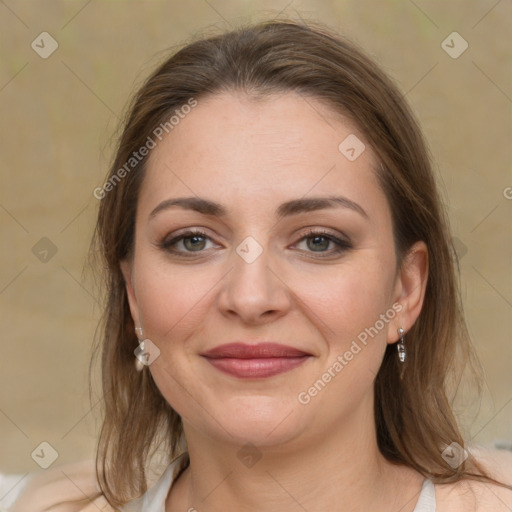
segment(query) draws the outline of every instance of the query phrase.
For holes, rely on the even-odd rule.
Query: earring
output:
[[[404,363],[406,359],[406,351],[404,343],[405,339],[404,338],[404,331],[402,327],[398,328],[398,333],[400,337],[400,339],[397,345],[397,347],[400,363]]]
[[[144,354],[144,352],[145,346],[144,348],[143,334],[142,327],[135,327],[135,331],[138,339],[139,345],[139,347],[134,351],[135,353],[135,365],[136,369],[138,372],[142,371],[145,365],[144,365],[139,356],[140,354]]]

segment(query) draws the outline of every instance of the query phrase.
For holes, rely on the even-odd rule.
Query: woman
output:
[[[32,480],[12,510],[142,510],[152,512],[249,510],[253,511],[332,510],[412,511],[509,510],[512,505],[511,454],[478,452],[466,446],[450,406],[459,370],[474,359],[462,314],[448,226],[420,130],[401,94],[377,66],[357,48],[319,24],[271,21],[191,43],[170,58],[148,79],[134,98],[107,182],[94,193],[101,200],[96,239],[107,269],[108,297],[102,354],[105,417],[97,454],[97,483],[91,463],[79,463]],[[165,454],[167,467],[158,482],[147,491],[146,476],[154,453]]]

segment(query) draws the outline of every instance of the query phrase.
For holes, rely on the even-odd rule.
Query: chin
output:
[[[283,400],[270,397],[258,397],[242,398],[238,397],[222,404],[222,411],[217,414],[213,413],[215,418],[219,418],[219,422],[227,428],[219,431],[217,422],[213,425],[218,435],[222,436],[225,440],[242,446],[248,442],[261,447],[271,447],[288,442],[300,434],[307,422],[302,418],[298,422],[297,407],[283,402]]]

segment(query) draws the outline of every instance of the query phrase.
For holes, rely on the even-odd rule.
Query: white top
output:
[[[182,454],[171,463],[158,480],[153,487],[140,497],[126,504],[121,508],[121,512],[165,512],[165,502],[173,482],[174,473],[183,454]],[[413,512],[435,512],[436,508],[435,487],[431,480],[427,478],[424,480],[418,500]]]
[[[24,486],[26,474],[0,474],[0,512],[7,512],[17,497]]]
[[[423,483],[418,501],[415,507],[413,512],[436,512],[436,506],[435,487],[431,480],[426,478]]]

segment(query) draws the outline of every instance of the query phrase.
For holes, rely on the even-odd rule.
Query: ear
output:
[[[126,289],[131,315],[136,328],[141,326],[140,322],[139,313],[136,296],[133,284],[132,262],[128,260],[123,260],[120,262],[120,266],[125,282]]]
[[[399,340],[398,329],[401,326],[406,334],[412,326],[413,326],[421,311],[424,299],[428,275],[428,250],[426,244],[422,241],[418,241],[408,251],[403,260],[401,267],[398,271],[395,283],[393,304],[399,303],[402,308],[390,324],[387,342],[391,344]]]

